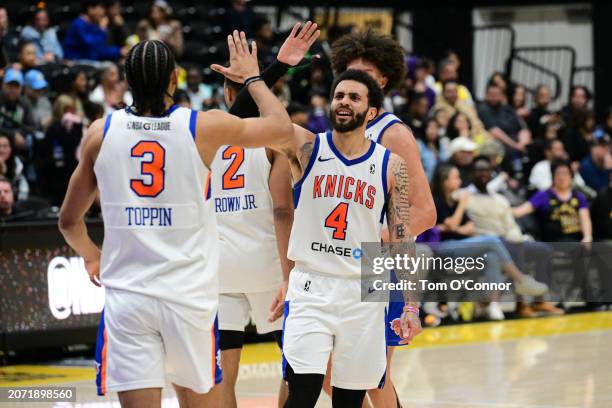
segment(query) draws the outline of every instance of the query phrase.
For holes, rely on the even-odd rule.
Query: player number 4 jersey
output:
[[[301,180],[294,185],[294,194],[295,216],[289,246],[288,257],[296,262],[296,266],[314,272],[339,277],[360,278],[361,242],[378,242],[388,193],[387,178],[387,170],[390,152],[381,145],[372,142],[367,152],[360,157],[348,160],[334,146],[331,132],[316,135],[310,161]]]

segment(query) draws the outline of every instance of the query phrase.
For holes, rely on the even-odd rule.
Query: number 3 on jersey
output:
[[[348,203],[342,202],[337,205],[326,218],[324,226],[330,228],[334,230],[332,236],[334,239],[345,240],[346,236],[348,207]]]
[[[146,160],[142,160],[140,172],[142,176],[146,176],[146,178],[130,180],[130,187],[139,197],[156,197],[164,190],[165,184],[165,150],[159,142],[155,141],[141,141],[132,147],[131,152],[131,157],[140,158],[148,156]]]

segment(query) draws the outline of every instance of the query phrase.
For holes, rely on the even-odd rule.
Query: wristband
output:
[[[409,305],[405,305],[403,308],[403,312],[413,313],[417,315],[418,317],[419,313],[419,308],[415,306]]]
[[[257,75],[257,76],[250,77],[245,80],[244,82],[244,86],[247,87],[252,83],[258,81],[263,80],[262,76],[261,75]]]

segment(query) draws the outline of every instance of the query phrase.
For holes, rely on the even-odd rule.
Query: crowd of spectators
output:
[[[598,124],[592,109],[592,95],[585,86],[571,88],[569,103],[559,111],[551,109],[551,90],[544,84],[532,90],[508,80],[503,73],[496,72],[489,77],[483,101],[478,101],[459,76],[461,57],[450,50],[437,63],[426,56],[408,55],[405,59],[408,75],[398,88],[387,92],[385,109],[396,114],[414,131],[426,175],[432,183],[438,214],[437,229],[443,241],[495,235],[502,241],[487,244],[501,257],[500,269],[523,269],[523,262],[544,260],[550,250],[538,241],[590,242],[612,240],[611,157],[612,109]],[[284,34],[275,32],[269,18],[255,13],[246,0],[230,0],[222,7],[192,6],[175,11],[170,3],[160,0],[127,9],[118,1],[81,1],[82,10],[69,21],[53,21],[43,3],[29,9],[22,26],[11,24],[12,15],[0,6],[1,81],[0,104],[0,219],[22,219],[15,213],[21,202],[35,198],[56,207],[61,204],[70,175],[78,163],[80,144],[86,127],[94,120],[131,104],[132,99],[120,66],[131,45],[145,39],[161,39],[175,53],[180,69],[176,103],[196,109],[224,108],[222,82],[207,69],[210,62],[225,63],[227,56],[223,37],[233,29],[243,30],[258,43],[259,59],[264,66],[273,61]],[[284,103],[293,121],[317,133],[328,129],[329,91],[333,76],[329,61],[330,46],[336,38],[351,31],[353,27],[330,27],[325,39],[315,44],[309,55],[319,54],[309,65],[294,68],[273,86],[273,91]],[[536,310],[558,313],[558,309],[538,301],[534,307],[522,305],[521,314],[528,317]],[[522,258],[498,248],[501,243],[523,243]],[[547,268],[537,265],[537,280],[549,282]]]

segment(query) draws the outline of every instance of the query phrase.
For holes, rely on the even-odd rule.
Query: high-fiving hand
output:
[[[320,34],[317,24],[309,21],[304,24],[302,29],[300,30],[301,23],[296,23],[293,28],[290,34],[285,41],[278,52],[277,59],[281,62],[291,66],[295,66],[303,59],[305,54],[318,38]]]
[[[244,83],[246,79],[256,76],[260,74],[257,58],[257,46],[253,40],[250,51],[245,33],[234,30],[233,34],[228,36],[227,40],[230,54],[230,67],[224,67],[218,64],[213,64],[209,67],[214,71],[220,73],[230,80],[240,84]]]

